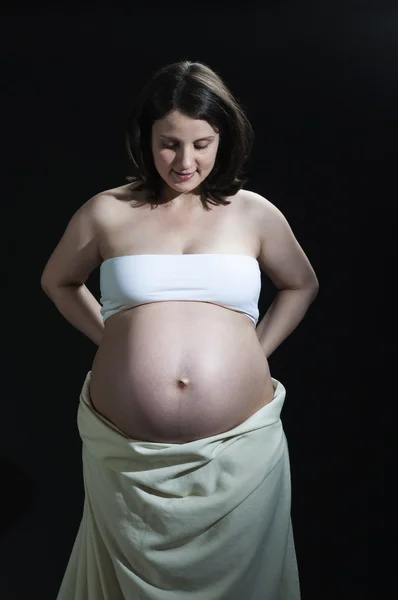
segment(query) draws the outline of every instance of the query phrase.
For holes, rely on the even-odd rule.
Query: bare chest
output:
[[[206,211],[201,207],[191,211],[173,211],[162,205],[152,210],[149,206],[136,207],[127,202],[115,201],[115,218],[101,233],[99,244],[103,260],[117,256],[140,254],[204,254],[219,253],[246,254],[257,258],[259,251],[259,237],[250,211],[238,194],[227,206],[220,205],[212,206],[212,211]]]

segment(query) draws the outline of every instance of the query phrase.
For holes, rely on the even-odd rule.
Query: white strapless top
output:
[[[199,301],[213,303],[244,314],[251,319],[256,327],[259,316],[258,303],[261,287],[261,273],[258,262],[253,256],[237,254],[210,254],[160,255],[144,254],[120,256],[105,260],[100,267],[101,311],[104,321],[117,312],[148,303],[166,301]]]

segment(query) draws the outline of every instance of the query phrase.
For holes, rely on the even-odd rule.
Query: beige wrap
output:
[[[130,439],[94,409],[89,396],[90,370],[82,387],[78,412],[78,427],[83,444],[82,453],[85,498],[82,520],[57,600],[299,600],[300,594],[297,564],[291,522],[291,487],[288,448],[280,417],[286,394],[284,386],[274,378],[274,400],[231,431],[183,444],[146,442]]]

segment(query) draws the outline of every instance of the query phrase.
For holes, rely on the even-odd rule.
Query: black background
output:
[[[283,211],[314,267],[320,282],[320,293],[301,324],[270,358],[272,374],[288,388],[282,417],[289,445],[292,471],[292,515],[304,600],[387,597],[389,578],[394,578],[393,503],[386,483],[394,479],[392,408],[397,394],[388,364],[394,345],[387,299],[394,296],[396,269],[392,267],[397,133],[398,4],[379,2],[323,2],[310,4],[281,1],[235,7],[205,3],[124,8],[112,2],[108,9],[17,6],[3,10],[0,39],[2,66],[2,162],[5,166],[1,202],[2,395],[1,408],[1,484],[0,597],[5,600],[21,600],[33,594],[43,600],[55,599],[82,515],[81,445],[76,423],[79,391],[95,354],[96,347],[62,318],[40,287],[41,271],[75,210],[96,193],[125,183],[129,171],[123,136],[131,101],[155,69],[180,59],[199,60],[215,69],[242,103],[254,127],[255,139],[247,187],[265,196]],[[259,318],[272,300],[272,288],[264,275]],[[99,283],[96,271],[86,283],[98,299]],[[392,346],[387,354],[386,333]]]

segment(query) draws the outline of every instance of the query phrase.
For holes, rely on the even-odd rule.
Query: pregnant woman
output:
[[[267,359],[298,325],[318,292],[317,277],[282,213],[264,197],[243,187],[246,181],[240,177],[252,146],[252,129],[241,107],[219,76],[203,63],[184,61],[167,66],[155,73],[138,97],[129,119],[126,138],[133,174],[125,185],[96,194],[76,211],[43,270],[41,286],[63,316],[99,347],[81,390],[77,422],[82,440],[85,499],[82,519],[57,600],[296,600],[301,597],[290,513],[290,471],[287,444],[280,417],[287,390],[271,376]],[[262,320],[258,323],[261,270],[273,281],[279,293]],[[101,300],[97,301],[84,284],[92,271],[100,267]]]

